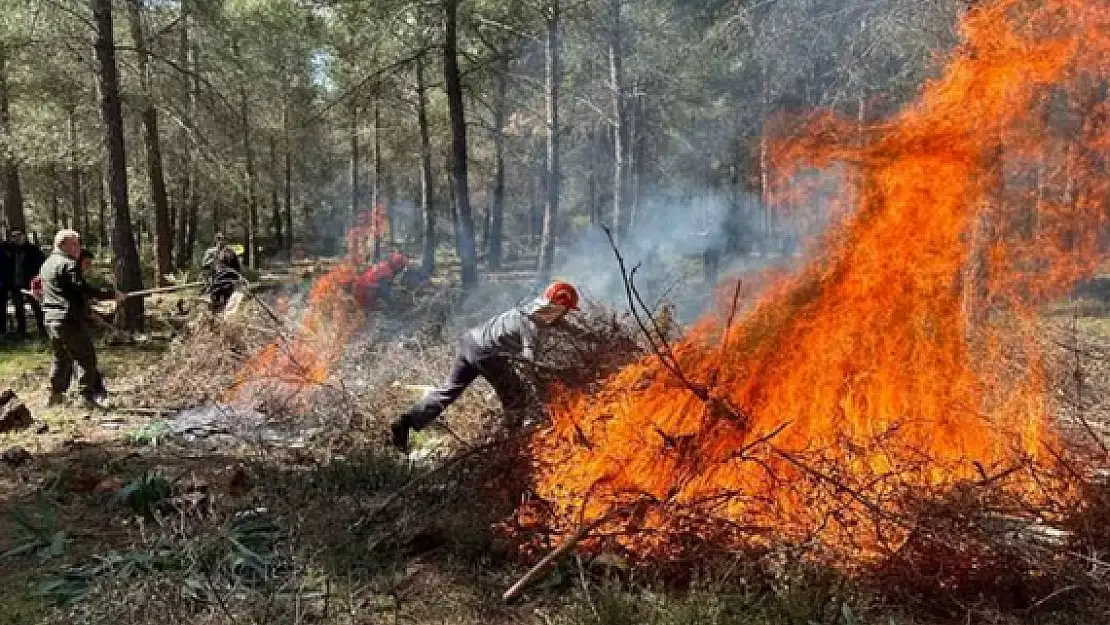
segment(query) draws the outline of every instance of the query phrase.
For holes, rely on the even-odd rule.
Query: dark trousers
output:
[[[15,310],[16,330],[22,334],[27,333],[26,314],[25,305],[30,304],[36,321],[36,325],[40,332],[45,333],[45,330],[41,307],[35,298],[26,296],[19,287],[4,290],[0,290],[0,311],[3,311],[0,332],[7,332],[7,305],[10,300]]]
[[[234,291],[234,286],[228,285],[219,285],[210,289],[210,310],[215,313],[222,312],[226,307],[229,300]]]
[[[91,397],[103,392],[104,388],[98,368],[95,350],[90,333],[84,323],[72,321],[51,321],[46,324],[47,334],[53,354],[50,381],[52,393],[64,393],[68,390],[76,364],[78,380],[78,390],[82,396]]]
[[[427,393],[424,398],[405,414],[404,419],[413,428],[419,430],[439,416],[455,401],[459,398],[468,386],[480,375],[486,379],[494,389],[506,413],[506,420],[510,425],[519,422],[521,410],[527,405],[528,389],[516,372],[508,358],[501,356],[481,355],[469,337],[464,337],[460,344],[451,372],[443,385]]]

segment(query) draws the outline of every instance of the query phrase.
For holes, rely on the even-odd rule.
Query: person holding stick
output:
[[[79,232],[65,228],[55,235],[53,251],[41,267],[43,307],[47,334],[52,352],[49,407],[64,403],[76,365],[78,389],[86,408],[107,409],[104,385],[97,364],[96,352],[88,326],[88,299],[114,299],[118,304],[128,297],[126,293],[94,287],[85,281],[80,261],[82,250]]]

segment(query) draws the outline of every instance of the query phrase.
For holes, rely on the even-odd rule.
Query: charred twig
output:
[[[607,237],[618,264],[620,270],[628,304],[635,321],[641,330],[653,351],[663,365],[700,399],[708,402],[709,396],[707,389],[690,381],[681,369],[665,336],[656,325],[654,336],[641,317],[641,308],[647,310],[633,282],[633,275],[638,267],[634,267],[630,273],[621,254],[610,229],[605,225],[601,226]],[[657,345],[656,336],[661,341]],[[651,317],[648,309],[648,317]]]
[[[743,285],[743,281],[738,281],[732,297],[729,314],[727,318],[726,323],[721,339],[721,356],[723,357],[727,350],[728,342],[728,336],[731,330],[737,310],[741,292]]]
[[[789,426],[792,421],[785,421],[771,431],[747,444],[732,453],[728,459],[730,460],[735,459],[747,460],[747,453],[756,447],[765,443],[768,443]]]

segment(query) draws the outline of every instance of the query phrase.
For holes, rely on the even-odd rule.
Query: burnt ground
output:
[[[447,371],[454,330],[507,303],[486,297],[460,302],[436,290],[399,293],[390,313],[352,340],[333,383],[315,390],[307,411],[263,393],[251,407],[229,407],[219,401],[244,357],[273,338],[263,313],[249,307],[235,320],[215,324],[168,297],[152,306],[151,336],[140,344],[100,348],[118,411],[97,415],[70,407],[48,410],[41,387],[49,359],[41,345],[5,346],[0,359],[0,373],[48,430],[0,434],[0,451],[19,446],[31,456],[16,466],[0,462],[0,550],[13,550],[0,559],[0,624],[19,623],[616,623],[889,624],[965,622],[1104,623],[1110,600],[1075,582],[1015,604],[1003,599],[1007,589],[984,588],[976,597],[894,599],[871,586],[778,555],[771,566],[735,555],[700,563],[682,575],[632,568],[617,555],[567,559],[514,603],[503,602],[499,595],[528,569],[504,524],[527,491],[527,465],[518,441],[501,429],[492,391],[481,382],[449,412],[445,428],[420,434],[407,458],[387,448],[385,424]],[[1059,346],[1061,397],[1081,378],[1080,400],[1059,409],[1069,434],[1094,446],[1110,428],[1102,393],[1110,383],[1110,310],[1099,297],[1086,296],[1046,311],[1046,340]],[[528,271],[494,276],[527,294]],[[1101,553],[1089,553],[1092,570],[1100,566]],[[292,271],[290,284],[304,277]]]

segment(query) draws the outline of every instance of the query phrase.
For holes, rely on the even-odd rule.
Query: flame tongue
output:
[[[1035,306],[1093,270],[1107,177],[1093,166],[1109,155],[1101,127],[1104,104],[1091,96],[1092,76],[1104,82],[1108,7],[1105,2],[1003,0],[969,13],[961,26],[965,41],[939,79],[926,87],[917,102],[883,126],[866,130],[830,114],[811,118],[802,133],[774,151],[783,201],[817,203],[791,182],[834,177],[837,185],[821,208],[842,217],[814,261],[795,277],[772,280],[745,318],[727,328],[719,317],[704,318],[674,350],[683,374],[710,390],[706,402],[652,357],[625,368],[594,397],[565,395],[551,408],[553,427],[532,442],[538,465],[536,492],[554,509],[554,524],[565,531],[634,503],[637,513],[624,516],[632,530],[620,542],[641,555],[663,555],[680,549],[684,533],[713,525],[725,543],[751,541],[753,528],[785,538],[814,537],[857,562],[892,548],[904,534],[897,519],[907,495],[924,496],[1037,459],[1051,442],[1043,365],[1032,336]],[[1033,498],[1031,481],[1014,472],[1005,487]]]
[[[373,222],[354,226],[347,233],[348,255],[337,265],[315,281],[309,291],[299,329],[291,336],[283,335],[262,349],[243,366],[235,382],[222,399],[233,404],[252,404],[260,395],[271,400],[280,400],[286,407],[304,412],[311,408],[315,393],[322,385],[327,384],[350,339],[364,327],[367,312],[374,309],[376,291],[381,280],[389,280],[398,268],[396,254],[393,262],[383,261],[374,266],[362,266],[372,250],[374,238],[384,230],[384,208],[378,204]],[[360,215],[361,222],[370,221],[369,214]]]

